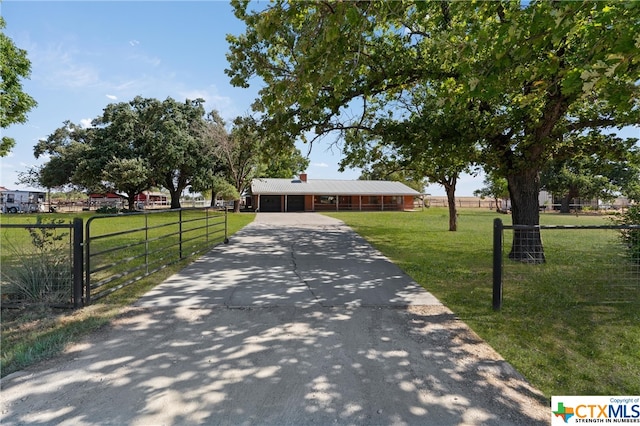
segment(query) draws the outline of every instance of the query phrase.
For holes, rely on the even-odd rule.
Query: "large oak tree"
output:
[[[592,129],[638,125],[640,112],[638,77],[640,70],[640,2],[460,2],[456,1],[288,2],[279,0],[259,11],[249,11],[249,1],[233,1],[236,16],[248,25],[244,34],[230,37],[229,75],[233,84],[246,87],[255,75],[265,83],[254,107],[265,114],[265,129],[282,136],[315,140],[316,135],[359,128],[369,109],[385,103],[380,101],[420,88],[436,88],[440,106],[465,105],[479,115],[473,125],[478,138],[465,142],[479,148],[482,167],[507,178],[512,207],[512,218],[514,225],[539,225],[538,199],[540,170],[559,152],[583,149],[566,136]],[[545,261],[539,231],[515,231],[510,258],[536,263]],[[415,139],[417,152],[424,141]]]
[[[182,191],[194,181],[202,181],[212,177],[217,166],[217,160],[209,139],[202,136],[206,124],[202,99],[178,102],[169,97],[165,101],[149,98],[136,97],[132,101],[106,105],[102,115],[93,120],[92,127],[86,128],[67,122],[48,137],[37,144],[34,150],[36,157],[46,153],[52,157],[41,171],[46,187],[53,187],[69,184],[93,190],[113,190],[125,192],[132,208],[135,195],[153,186],[162,186],[170,191],[172,208],[179,208]]]

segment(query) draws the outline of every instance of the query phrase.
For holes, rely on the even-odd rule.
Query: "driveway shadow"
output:
[[[150,292],[109,327],[69,349],[63,357],[2,379],[2,424],[59,425],[304,425],[308,424],[377,425],[548,425],[551,413],[541,394],[446,308],[349,229],[338,223],[285,228],[259,221],[235,234],[229,246],[220,246]]]

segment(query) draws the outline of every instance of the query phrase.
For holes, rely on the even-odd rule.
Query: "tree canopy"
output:
[[[0,128],[4,129],[13,124],[26,122],[28,112],[38,104],[33,98],[23,91],[21,79],[30,77],[31,64],[27,57],[27,52],[17,47],[10,38],[4,34],[5,20],[0,16]],[[6,156],[15,144],[15,140],[3,135],[0,144],[0,157]]]
[[[268,145],[266,136],[260,133],[259,124],[254,117],[238,117],[234,120],[231,130],[227,131],[226,124],[215,110],[209,114],[205,131],[205,137],[211,141],[214,154],[222,166],[217,174],[225,178],[235,189],[238,195],[235,199],[234,210],[238,211],[240,206],[238,202],[239,196],[248,192],[251,180],[257,177],[272,177],[289,178],[307,168],[308,160],[301,155],[300,151],[291,144]],[[211,189],[209,181],[197,182],[196,189]],[[220,188],[219,180],[214,180],[213,189]]]
[[[210,140],[202,136],[205,125],[203,100],[187,100],[183,104],[170,98],[163,100],[136,97],[133,101],[106,105],[102,115],[93,120],[92,127],[86,128],[67,122],[48,137],[37,144],[34,151],[36,157],[48,152],[52,159],[41,169],[42,183],[49,188],[70,184],[96,191],[115,190],[126,193],[131,208],[135,195],[153,186],[163,186],[171,193],[171,208],[180,208],[180,195],[186,187],[197,180],[201,181],[213,176],[217,163]]]
[[[500,200],[507,200],[509,197],[508,185],[506,179],[497,175],[493,172],[488,172],[485,176],[483,183],[484,187],[475,191],[474,190],[474,195],[483,198],[490,197],[494,199],[496,211],[500,212],[504,212],[506,206],[502,206]]]
[[[598,149],[599,153],[591,154],[579,153],[570,158],[560,159],[555,159],[548,163],[541,173],[541,182],[542,188],[561,199],[560,212],[569,214],[571,201],[575,199],[588,200],[593,199],[610,200],[620,195],[624,195],[631,200],[638,200],[640,185],[640,147],[635,145],[638,139],[623,139],[609,135],[592,133],[585,135],[574,136],[590,140],[582,145],[590,144],[601,148],[607,146],[606,150]]]
[[[230,45],[228,74],[233,84],[246,87],[255,75],[265,82],[253,107],[265,114],[264,129],[285,139],[298,138],[312,142],[331,131],[369,131],[390,115],[390,100],[417,93],[443,113],[469,111],[460,127],[475,136],[459,142],[479,151],[478,163],[508,180],[514,225],[539,225],[538,199],[540,172],[550,159],[594,148],[580,145],[582,139],[566,137],[593,129],[614,128],[639,124],[640,26],[640,3],[636,2],[461,2],[453,1],[289,2],[279,0],[260,11],[248,11],[248,1],[232,1],[236,15],[248,25],[243,35],[227,37]],[[517,231],[509,257],[526,262],[544,262],[544,256],[538,231]],[[392,120],[415,125],[415,120],[401,102],[393,103]],[[415,154],[423,151],[429,144],[451,146],[450,140],[411,139]],[[380,140],[387,144],[386,134]]]

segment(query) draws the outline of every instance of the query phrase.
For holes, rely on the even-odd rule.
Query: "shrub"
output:
[[[621,232],[621,238],[624,244],[628,247],[629,255],[634,262],[640,264],[640,229],[623,229]],[[626,211],[620,215],[616,222],[623,225],[640,225],[640,205],[635,205],[629,207]]]
[[[9,261],[4,263],[2,269],[2,281],[6,286],[4,290],[15,300],[23,302],[52,304],[69,301],[73,282],[71,260],[68,238],[69,232],[60,232],[55,228],[43,228],[37,226],[47,222],[38,216],[34,228],[27,228],[30,238],[30,245],[25,247],[7,241],[4,248],[9,249],[10,255]],[[63,224],[64,220],[50,220],[50,224]]]
[[[96,209],[96,213],[103,214],[117,214],[119,211],[117,207],[111,206],[102,206]]]

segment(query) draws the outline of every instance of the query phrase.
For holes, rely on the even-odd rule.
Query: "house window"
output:
[[[322,195],[324,196],[315,196],[314,199],[314,203],[317,204],[326,204],[335,205],[335,201],[336,197],[334,196],[326,196]]]

